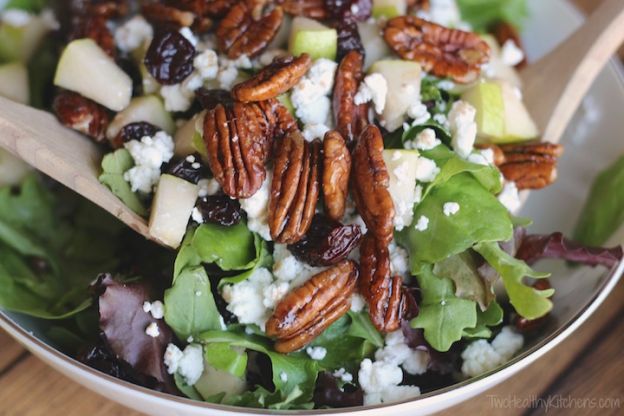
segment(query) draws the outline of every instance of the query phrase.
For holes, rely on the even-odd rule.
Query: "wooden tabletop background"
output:
[[[585,401],[585,408],[548,408],[548,415],[590,414],[611,415],[624,415],[624,283],[620,282],[613,292],[587,322],[560,345],[512,378],[479,396],[439,414],[441,416],[470,415],[534,415],[546,413],[545,406],[530,405],[530,403],[544,403],[547,399],[552,404],[562,403],[569,398],[576,400],[606,399],[607,408],[591,407],[591,402]],[[113,415],[138,416],[143,415],[128,409],[81,386],[52,369],[31,354],[0,329],[0,416],[109,416]],[[587,13],[598,5],[602,0],[571,0]],[[620,49],[620,56],[624,59],[624,49]]]

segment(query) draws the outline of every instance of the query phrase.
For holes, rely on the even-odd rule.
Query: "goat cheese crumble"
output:
[[[268,204],[269,200],[272,175],[272,171],[268,170],[266,177],[262,185],[255,194],[248,198],[242,199],[239,200],[241,207],[247,214],[247,226],[249,230],[258,233],[264,240],[268,241],[272,240],[268,223]]]
[[[415,163],[416,175],[416,179],[421,182],[432,182],[440,171],[440,170],[437,166],[433,160],[423,157],[419,157]]]
[[[114,35],[115,43],[120,50],[126,52],[132,52],[145,44],[153,38],[153,28],[142,16],[138,15],[133,17],[121,25],[115,30]]]
[[[160,168],[164,163],[169,162],[173,156],[174,145],[172,137],[163,131],[159,131],[153,137],[145,136],[140,141],[136,140],[131,140],[124,145],[134,160],[135,166],[124,173],[124,179],[130,183],[133,192],[139,191],[146,194],[151,193],[154,186],[158,182],[161,172]]]
[[[359,294],[358,293],[354,293],[351,298],[351,305],[350,310],[353,312],[357,313],[362,311],[366,306],[366,302],[364,298]]]
[[[496,368],[510,359],[523,347],[524,340],[522,335],[514,331],[510,325],[502,328],[501,332],[497,335],[491,343],[483,339],[471,342],[464,350],[461,355],[463,361],[461,369],[462,373],[469,377],[473,377]]]
[[[211,196],[217,194],[220,189],[220,185],[216,179],[211,178],[209,179],[200,179],[198,183],[198,197],[203,198],[207,196]]]
[[[374,73],[365,77],[359,87],[357,92],[354,97],[354,103],[358,105],[373,101],[372,102],[376,113],[381,114],[385,108],[386,102],[386,98],[388,91],[388,86],[387,81],[384,76],[378,73]]]
[[[340,368],[332,373],[333,376],[341,380],[342,382],[347,383],[351,383],[353,380],[353,375],[345,370],[344,368]]]
[[[458,203],[454,202],[448,202],[443,205],[443,212],[445,216],[451,216],[456,214],[460,210],[460,206]]]
[[[310,346],[306,348],[306,352],[311,359],[319,361],[324,359],[326,357],[327,353],[327,352],[326,348],[319,346]]]
[[[451,144],[455,152],[462,158],[467,158],[471,153],[476,139],[477,129],[477,125],[475,121],[476,113],[476,109],[471,105],[464,101],[460,100],[453,103],[448,118],[452,139]]]
[[[523,61],[525,57],[522,49],[518,47],[514,40],[509,39],[502,45],[501,54],[501,59],[504,64],[512,67],[517,65]]]
[[[151,302],[148,301],[144,302],[142,308],[145,313],[150,313],[154,319],[162,319],[164,316],[164,305],[161,301],[157,301]]]
[[[145,331],[146,335],[147,335],[153,338],[157,338],[160,334],[160,332],[157,323],[153,322],[146,327]]]
[[[331,124],[331,101],[328,96],[331,94],[334,82],[334,77],[337,66],[336,62],[322,58],[316,60],[311,67],[306,75],[293,87],[290,97],[296,115],[304,125],[304,137],[309,140],[316,138],[322,138],[325,132],[330,129]]]
[[[185,382],[189,385],[195,385],[204,371],[203,348],[198,344],[189,344],[182,352],[175,344],[168,344],[164,356],[164,362],[167,368],[167,373],[172,374],[177,373],[184,378]]]
[[[414,139],[406,141],[404,145],[405,149],[424,150],[430,150],[436,147],[441,144],[440,140],[436,138],[436,135],[434,130],[430,128],[426,128],[419,133],[418,133]]]
[[[429,218],[423,215],[421,215],[418,219],[416,224],[414,227],[415,230],[420,231],[424,231],[428,229],[429,222]]]
[[[507,209],[509,212],[513,213],[519,209],[521,205],[521,202],[516,184],[512,181],[506,181],[503,186],[502,191],[498,194],[497,198]]]
[[[316,274],[324,270],[324,267],[314,267],[295,258],[288,249],[286,244],[275,244],[274,246],[273,259],[274,257],[273,272],[274,276],[280,281],[289,282],[291,287],[297,287],[304,283]]]

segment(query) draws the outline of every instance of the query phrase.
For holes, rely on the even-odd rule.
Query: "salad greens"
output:
[[[456,0],[461,12],[462,19],[469,23],[475,31],[485,31],[493,25],[501,21],[507,22],[515,26],[519,27],[528,16],[528,6],[526,0]]]
[[[618,230],[624,223],[624,172],[624,154],[610,166],[597,176],[594,182],[573,234],[573,239],[582,244],[596,246],[604,244],[614,232]]]
[[[141,216],[147,216],[147,210],[137,194],[133,192],[129,184],[124,178],[124,173],[134,166],[134,162],[132,157],[126,149],[120,149],[112,153],[107,154],[102,161],[102,173],[98,179],[105,185],[134,212]]]

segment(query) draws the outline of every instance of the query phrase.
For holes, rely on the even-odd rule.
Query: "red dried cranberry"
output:
[[[358,21],[363,21],[369,18],[372,13],[372,0],[326,0],[326,6],[330,16],[336,19],[342,20],[346,19]]]
[[[237,199],[232,199],[228,196],[224,195],[212,195],[199,200],[197,206],[205,222],[215,223],[225,226],[230,226],[238,224],[242,217],[240,204]]]
[[[132,140],[140,140],[144,137],[148,136],[151,137],[155,135],[161,129],[152,124],[148,122],[134,122],[126,125],[121,129],[120,134],[124,142]]]
[[[345,20],[337,21],[334,25],[338,35],[338,42],[337,59],[340,61],[346,54],[352,50],[356,50],[365,58],[365,50],[359,34],[357,23],[352,20],[347,19]]]
[[[185,79],[193,70],[193,61],[196,51],[190,41],[177,31],[159,31],[155,35],[146,53],[144,62],[149,73],[160,83],[166,85],[170,85],[179,83]]]
[[[197,184],[199,180],[206,177],[208,173],[208,169],[201,163],[201,158],[197,155],[192,155],[171,164],[167,169],[167,173],[185,180],[192,183]]]
[[[316,214],[313,219],[309,230],[305,236],[300,241],[295,244],[289,245],[288,248],[296,258],[313,266],[328,266],[336,264],[346,258],[349,254],[358,244],[362,236],[360,227],[356,225],[344,225],[325,216],[326,215]]]
[[[207,89],[202,87],[195,91],[196,97],[203,109],[207,110],[211,110],[215,108],[218,104],[227,105],[231,104],[233,101],[232,95],[229,91],[221,89]]]

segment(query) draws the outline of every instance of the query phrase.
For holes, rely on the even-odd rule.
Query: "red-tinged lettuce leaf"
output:
[[[139,375],[152,380],[146,383],[155,385],[166,391],[175,392],[173,381],[167,372],[163,360],[164,355],[167,345],[173,341],[173,333],[163,320],[154,319],[151,314],[144,312],[142,305],[146,301],[153,301],[163,297],[154,297],[148,282],[144,280],[124,282],[114,278],[109,274],[104,274],[99,276],[93,287],[97,298],[96,302],[99,315],[99,323],[102,337],[110,351],[116,359],[126,363]],[[146,334],[145,330],[151,323],[156,323],[160,335],[154,338]]]
[[[556,232],[549,235],[527,235],[523,238],[515,257],[524,261],[528,264],[533,264],[538,260],[544,258],[558,258],[573,262],[591,266],[601,265],[611,269],[620,262],[623,256],[623,251],[621,246],[611,248],[587,247],[566,238],[560,232]]]
[[[363,403],[363,390],[350,384],[346,385],[341,389],[336,378],[328,372],[321,372],[318,376],[314,393],[313,400],[317,408],[321,408],[327,406],[334,408],[361,406]]]

